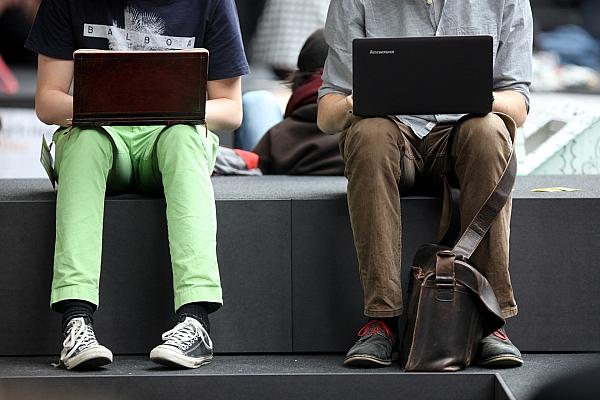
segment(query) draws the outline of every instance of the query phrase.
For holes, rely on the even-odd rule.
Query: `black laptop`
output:
[[[437,36],[431,37],[376,38],[355,39],[353,43],[353,97],[355,114],[366,117],[392,115],[445,114],[489,113],[492,109],[493,41],[492,36]]]

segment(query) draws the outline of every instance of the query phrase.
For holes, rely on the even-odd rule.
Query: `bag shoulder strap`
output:
[[[438,234],[438,244],[444,246],[451,248],[455,243],[461,232],[460,209],[459,210],[460,198],[460,190],[457,185],[451,184],[447,174],[442,175],[444,191],[443,203]]]
[[[511,140],[511,150],[506,168],[503,172],[499,181],[493,191],[489,195],[486,200],[458,240],[454,246],[452,251],[457,256],[465,259],[469,259],[489,229],[491,225],[510,197],[516,177],[517,168],[517,164],[514,147],[516,128],[514,121],[508,116],[500,113],[496,113],[505,123],[510,134]]]

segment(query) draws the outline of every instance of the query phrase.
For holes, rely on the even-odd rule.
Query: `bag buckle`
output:
[[[456,257],[452,251],[448,250],[444,250],[436,253],[436,274],[435,278],[436,292],[436,301],[453,302],[454,300],[455,281],[454,268],[454,264]]]

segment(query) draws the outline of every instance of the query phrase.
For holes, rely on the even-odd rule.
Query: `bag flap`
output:
[[[505,322],[497,298],[491,286],[486,278],[477,270],[462,260],[456,260],[454,265],[456,280],[470,289],[479,300],[481,305],[486,310],[482,314],[482,321],[485,337],[505,325]]]
[[[469,289],[478,300],[482,309],[481,315],[482,319],[482,324],[485,336],[502,327],[505,323],[499,304],[491,286],[485,277],[473,267],[463,260],[457,259],[454,264],[454,268],[455,280]],[[448,250],[447,247],[434,244],[427,244],[420,247],[414,258],[413,265],[413,273],[411,279],[418,279],[422,284],[426,281],[436,279],[436,254],[440,251]]]

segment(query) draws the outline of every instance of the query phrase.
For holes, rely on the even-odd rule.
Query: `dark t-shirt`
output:
[[[234,0],[43,0],[25,46],[34,52],[54,58],[71,60],[73,52],[78,49],[131,50],[161,50],[195,48],[204,47],[210,51],[209,72],[208,80],[226,79],[248,74],[248,66],[244,52]]]

